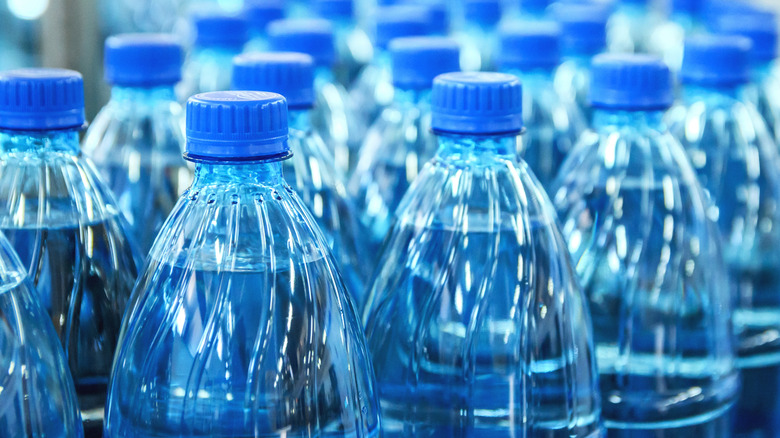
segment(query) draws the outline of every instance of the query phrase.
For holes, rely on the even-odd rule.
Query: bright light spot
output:
[[[49,0],[7,0],[8,8],[12,14],[19,18],[27,20],[35,20],[41,17],[47,9],[49,5]]]

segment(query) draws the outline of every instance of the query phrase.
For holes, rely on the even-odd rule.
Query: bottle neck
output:
[[[739,85],[707,86],[689,84],[683,86],[683,100],[687,103],[698,101],[714,96],[734,99],[738,99],[740,87]]]
[[[289,129],[293,129],[301,131],[309,131],[311,128],[311,108],[291,108],[288,112],[288,121]]]
[[[519,136],[518,132],[492,135],[458,134],[452,133],[436,132],[439,142],[439,149],[437,153],[438,158],[446,161],[469,162],[473,162],[477,159],[482,160],[487,157],[510,159],[515,159],[517,155],[517,144]]]
[[[550,88],[553,78],[554,69],[537,68],[523,71],[514,69],[507,70],[508,73],[518,76],[521,80],[524,88],[535,88],[537,89]]]
[[[664,110],[631,111],[596,108],[593,113],[593,125],[597,130],[601,128],[630,126],[661,131],[665,130],[665,126],[663,122]]]
[[[115,102],[126,103],[152,103],[168,101],[176,101],[176,97],[174,89],[174,85],[162,85],[160,86],[146,88],[142,87],[136,87],[114,86],[111,91],[111,100]]]
[[[429,89],[418,90],[412,89],[395,88],[393,98],[396,104],[416,106],[422,103],[429,103],[431,98],[431,90]]]
[[[202,187],[215,184],[225,184],[236,183],[250,185],[276,185],[283,184],[282,160],[268,160],[252,162],[222,161],[198,161],[195,167],[195,176],[191,188],[195,190]]]
[[[60,152],[75,155],[80,154],[79,129],[66,129],[68,130],[44,131],[18,131],[0,130],[0,143],[4,152],[38,152],[45,151]]]

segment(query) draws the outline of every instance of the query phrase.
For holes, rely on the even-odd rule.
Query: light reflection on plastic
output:
[[[28,20],[35,20],[41,17],[47,9],[49,5],[49,0],[7,0],[8,8],[13,15],[21,19]]]

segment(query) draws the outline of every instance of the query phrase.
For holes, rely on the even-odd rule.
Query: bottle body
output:
[[[683,149],[666,131],[659,112],[629,111],[599,111],[595,115],[596,132],[587,132],[564,163],[553,196],[566,239],[593,317],[596,348],[603,398],[603,412],[606,425],[616,433],[631,433],[643,430],[661,431],[665,436],[685,436],[686,427],[697,426],[722,416],[734,402],[738,389],[738,374],[735,369],[731,329],[731,303],[716,225],[707,216],[709,204]]]
[[[378,250],[391,228],[395,212],[408,189],[426,163],[432,159],[438,148],[438,142],[431,130],[430,91],[397,90],[395,103],[384,110],[367,134],[356,170],[349,183],[349,189],[361,215],[363,223],[369,231],[372,250]]]
[[[309,120],[309,110],[290,111],[290,132],[288,141],[293,154],[290,159],[283,161],[283,169],[293,188],[311,213],[324,234],[337,262],[351,296],[359,306],[364,301],[365,283],[371,274],[369,265],[359,258],[367,252],[363,243],[365,235],[358,218],[357,212],[347,192],[341,172],[337,169],[330,153],[321,138],[311,127]]]
[[[251,163],[199,162],[193,186],[181,198],[150,253],[149,264],[138,282],[136,304],[127,314],[107,408],[106,436],[177,437],[182,436],[369,437],[379,436],[379,415],[374,393],[373,372],[353,306],[324,238],[299,198],[283,179],[279,161]]]
[[[27,271],[21,264],[7,240],[0,235],[0,331],[0,385],[3,389],[2,401],[0,401],[0,428],[8,438],[44,437],[67,438],[82,438],[83,433],[78,404],[72,380],[62,348],[36,293],[27,276]]]
[[[393,102],[394,96],[394,88],[392,82],[392,77],[390,56],[386,49],[375,48],[375,57],[373,61],[363,68],[350,89],[349,96],[361,118],[367,126],[371,126],[385,108]]]
[[[402,201],[391,235],[385,245],[364,313],[364,323],[377,374],[383,410],[385,436],[497,436],[570,437],[601,436],[600,404],[591,339],[591,326],[548,200],[531,176],[525,164],[516,160],[516,136],[467,137],[448,136],[438,139],[441,146],[435,158],[426,165]]]
[[[173,90],[169,86],[150,89],[115,89],[111,100],[99,113],[87,132],[84,141],[84,152],[91,157],[101,172],[103,178],[114,193],[135,238],[144,253],[148,252],[159,230],[181,194],[191,181],[192,172],[181,157],[184,145],[183,120],[183,108],[176,102]]]
[[[777,67],[772,64],[756,66],[753,73],[754,78],[753,82],[744,87],[743,92],[744,99],[755,107],[761,115],[769,132],[773,137],[776,144],[780,145],[780,74],[777,73]]]
[[[335,77],[342,86],[349,89],[360,73],[370,62],[373,56],[374,50],[371,40],[367,33],[359,27],[354,25],[348,20],[336,20],[334,32],[337,53],[339,61],[335,69]]]
[[[766,385],[777,382],[780,371],[780,345],[770,334],[780,330],[780,277],[776,274],[780,267],[780,257],[776,250],[780,242],[780,214],[775,207],[780,196],[780,172],[777,167],[778,157],[777,149],[754,106],[737,101],[738,90],[734,88],[719,89],[698,89],[691,87],[685,90],[685,103],[668,112],[668,122],[672,131],[684,146],[715,208],[715,214],[725,246],[725,258],[729,269],[731,289],[736,297],[734,323],[737,336],[738,364],[743,371],[743,389],[735,418],[751,418],[749,422],[737,421],[750,428],[770,430],[780,414],[778,401],[766,399]],[[751,431],[738,426],[738,432],[747,433]],[[756,421],[763,413],[764,421]]]
[[[0,198],[5,208],[0,211],[0,228],[15,249],[34,282],[44,308],[48,311],[66,355],[75,384],[86,430],[101,429],[107,385],[125,307],[129,299],[140,263],[132,237],[110,191],[101,180],[93,164],[79,152],[78,131],[25,133],[1,132],[2,157],[0,168]]]

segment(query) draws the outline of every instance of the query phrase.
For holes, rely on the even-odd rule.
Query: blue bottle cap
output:
[[[262,35],[266,33],[267,26],[270,22],[284,18],[285,14],[283,1],[277,0],[253,0],[246,3],[244,7],[244,15],[248,23],[249,28],[253,33]]]
[[[593,56],[604,51],[607,44],[607,24],[610,13],[608,7],[592,4],[567,4],[561,5],[555,4],[553,10],[553,14],[561,29],[561,52],[567,56]]]
[[[525,14],[528,13],[537,15],[545,13],[547,8],[550,6],[551,2],[550,0],[520,0],[520,6],[521,12]]]
[[[110,84],[114,85],[136,87],[152,87],[162,85],[171,85],[180,81],[183,58],[183,47],[174,36],[166,34],[125,34],[109,37],[105,43],[104,68],[106,81]]]
[[[673,94],[671,76],[668,66],[656,57],[648,55],[628,54],[603,54],[595,57],[592,66],[592,80],[590,88],[590,100],[593,107],[598,108],[633,111],[642,111],[661,110],[669,108],[673,102]]]
[[[511,74],[480,72],[440,74],[434,81],[432,96],[432,128],[436,131],[463,134],[485,135],[507,133],[519,133],[523,128],[522,105],[522,87],[519,78]]]
[[[751,40],[752,46],[749,54],[751,62],[758,63],[772,62],[777,54],[778,42],[777,16],[773,14],[763,11],[756,11],[749,13],[742,13],[726,14],[719,17],[715,20],[715,32],[722,34],[731,34],[743,36]]]
[[[422,90],[432,88],[434,77],[444,73],[460,71],[459,60],[460,55],[458,43],[452,39],[441,37],[408,37],[394,39],[390,44],[389,48],[392,60],[393,82],[394,86],[403,89]]]
[[[354,0],[313,0],[313,8],[316,14],[320,17],[331,20],[350,20],[354,18]]]
[[[429,27],[430,23],[430,11],[423,7],[407,5],[398,5],[394,6],[381,7],[376,10],[376,21],[375,46],[381,49],[386,49],[390,41],[395,38],[427,35],[430,31]]]
[[[315,100],[314,83],[314,63],[312,57],[306,54],[291,52],[268,52],[266,53],[251,53],[240,55],[234,58],[232,78],[232,89],[237,90],[266,91],[280,94],[285,97],[289,108],[309,108],[313,106]]]
[[[268,32],[271,49],[275,51],[294,52],[306,53],[313,58],[317,66],[325,66],[330,67],[336,60],[335,46],[333,28],[329,21],[321,19],[286,19],[273,21],[268,27]]]
[[[701,35],[689,38],[685,42],[683,62],[679,75],[682,83],[709,86],[725,86],[742,84],[749,81],[749,62],[750,40],[744,37],[734,36]]]
[[[82,127],[85,122],[83,78],[78,72],[62,69],[19,69],[0,73],[0,129],[39,131],[71,129]]]
[[[552,22],[529,22],[517,21],[508,23],[501,27],[500,33],[501,41],[501,48],[499,55],[498,62],[502,70],[513,70],[528,71],[537,69],[552,70],[560,63],[560,52],[559,48],[561,32],[559,26]]]
[[[233,161],[267,159],[289,155],[288,136],[287,103],[283,96],[275,93],[254,91],[222,91],[195,95],[188,100],[186,122],[186,157],[190,159],[203,159]]]
[[[464,11],[464,15],[467,21],[473,23],[486,27],[492,27],[498,24],[502,16],[502,7],[501,0],[464,0],[463,5]]]
[[[195,30],[195,45],[201,47],[215,47],[238,48],[242,47],[248,40],[248,26],[246,20],[242,17],[219,12],[201,12],[196,14],[192,17]]]

